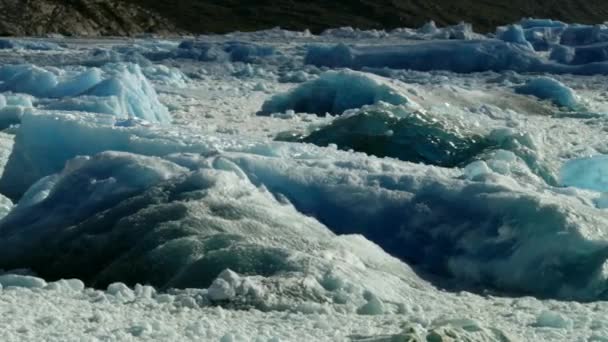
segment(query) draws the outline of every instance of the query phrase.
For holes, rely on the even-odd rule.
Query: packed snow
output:
[[[0,341],[160,340],[202,341],[608,341],[608,143],[604,137],[608,127],[608,27],[571,24],[545,19],[525,19],[486,35],[475,33],[467,23],[440,29],[432,22],[421,28],[388,31],[335,28],[317,35],[276,29],[250,33],[159,39],[5,38],[0,43]]]

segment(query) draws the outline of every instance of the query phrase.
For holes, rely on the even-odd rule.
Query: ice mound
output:
[[[78,68],[70,69],[44,68],[33,65],[7,65],[0,67],[0,90],[5,92],[9,91],[28,94],[41,98],[56,98],[61,100],[49,103],[48,108],[57,109],[89,111],[114,115],[121,118],[129,118],[134,117],[151,122],[168,123],[172,120],[167,109],[158,99],[156,92],[137,64],[108,64],[103,69],[95,68]]]
[[[33,100],[31,96],[22,94],[13,94],[8,93],[4,94],[0,94],[0,129],[5,129],[20,122],[22,117],[25,112],[33,108]]]
[[[314,45],[309,47],[304,62],[317,66],[335,67],[345,67],[353,69],[376,68],[408,69],[420,71],[443,70],[461,73],[510,70],[520,72],[540,72],[560,74],[577,74],[581,75],[600,74],[608,74],[608,64],[603,62],[575,65],[565,64],[550,60],[533,50],[526,44],[514,43],[496,39],[457,41],[452,40],[420,42],[416,44],[398,45],[387,45],[349,46],[342,44],[332,46],[322,45]]]
[[[527,81],[524,85],[516,87],[515,91],[520,94],[531,95],[538,97],[540,99],[549,100],[558,106],[573,110],[580,108],[578,97],[573,90],[562,83],[550,77],[538,77]]]
[[[511,25],[502,30],[497,31],[497,37],[503,41],[512,43],[519,44],[529,47],[531,49],[533,48],[526,38],[525,33],[522,27],[518,25]]]
[[[432,113],[424,113],[401,106],[380,104],[351,111],[324,126],[313,126],[314,130],[305,134],[286,132],[279,134],[275,139],[281,141],[294,141],[310,143],[321,146],[335,146],[342,150],[352,150],[380,157],[390,157],[405,161],[445,167],[463,167],[477,160],[487,161],[494,172],[516,178],[526,182],[558,185],[557,177],[545,164],[531,136],[507,129],[500,129],[484,132],[465,125],[458,121],[445,118]]]
[[[89,157],[80,157],[69,161],[61,173],[45,178],[31,188],[32,195],[25,196],[11,213],[0,222],[0,267],[10,269],[26,266],[47,279],[76,277],[97,288],[109,285],[108,291],[132,298],[131,289],[115,282],[152,284],[160,288],[207,288],[206,297],[207,302],[237,307],[286,310],[285,301],[309,303],[308,311],[323,310],[318,302],[334,302],[353,312],[364,304],[370,291],[377,293],[377,300],[405,300],[405,293],[413,286],[430,289],[405,266],[369,242],[359,237],[338,237],[317,221],[298,212],[288,202],[252,184],[229,159],[218,156],[208,158],[194,154],[173,154],[161,159],[121,152],[105,152]],[[398,306],[393,303],[385,303],[386,313],[397,312]],[[382,285],[373,280],[383,273]]]
[[[456,278],[461,285],[556,298],[604,299],[608,283],[602,270],[608,257],[608,235],[596,228],[608,224],[608,214],[545,184],[518,184],[510,175],[499,172],[512,157],[496,155],[483,173],[385,160],[304,144],[256,143],[219,136],[200,136],[183,129],[176,133],[170,128],[118,127],[108,120],[93,116],[45,113],[25,115],[17,135],[15,149],[0,183],[3,192],[17,198],[36,182],[13,211],[0,224],[0,234],[6,237],[0,260],[11,261],[11,265],[51,271],[53,276],[67,276],[64,271],[93,272],[90,265],[104,265],[104,277],[90,280],[101,283],[130,276],[150,277],[150,264],[160,268],[182,250],[205,251],[193,230],[216,227],[253,238],[273,236],[278,245],[262,243],[249,247],[239,245],[202,264],[271,276],[292,270],[293,263],[276,261],[295,260],[279,246],[291,246],[289,250],[301,251],[317,237],[322,241],[332,234],[310,217],[314,218],[338,234],[362,234],[391,254],[415,265],[420,272]],[[130,189],[133,176],[115,177],[111,168],[105,169],[98,156],[88,159],[75,159],[61,175],[39,179],[61,171],[65,162],[79,155],[94,155],[107,149],[161,157],[172,170],[182,170],[177,165],[190,169],[133,194],[112,189]],[[143,232],[155,227],[169,233],[185,229],[192,238],[167,249],[160,259],[150,259],[144,251],[149,248]],[[108,241],[99,237],[86,241],[88,235],[108,230],[125,233],[97,254],[96,244]],[[77,187],[85,201],[71,201],[74,186],[64,190],[62,178],[71,175],[86,185]],[[179,274],[180,285],[202,284],[212,272],[199,276],[194,270]],[[68,225],[71,238],[35,238],[57,229],[63,231]],[[141,157],[125,157],[127,166],[141,158],[141,165],[156,168],[157,162]],[[160,284],[175,277],[175,263],[168,275],[159,269],[155,282]],[[73,206],[87,208],[91,202],[98,212],[84,219]],[[138,250],[109,264],[119,252],[113,253],[121,246]],[[512,142],[512,135],[499,131],[494,138]],[[57,258],[37,254],[49,250],[62,251]],[[108,257],[101,263],[91,262],[92,254]],[[107,194],[116,195],[114,203],[103,201]],[[131,232],[141,243],[128,243]],[[152,246],[159,246],[156,239],[157,235],[151,234]],[[48,260],[56,260],[61,267],[49,266]],[[86,265],[75,265],[80,260],[90,260]],[[201,254],[187,252],[185,259]],[[33,248],[37,243],[44,243],[44,248]],[[74,233],[87,230],[83,236]],[[309,241],[296,246],[301,239]]]
[[[205,288],[226,267],[240,272],[267,275],[292,270],[287,255],[300,244],[304,236],[327,238],[331,232],[308,218],[287,218],[299,214],[295,211],[282,209],[280,203],[273,204],[271,194],[259,194],[257,189],[231,172],[209,171],[198,171],[194,173],[168,160],[116,152],[105,152],[89,158],[78,158],[69,162],[62,173],[40,180],[51,185],[45,196],[33,196],[37,201],[20,202],[17,208],[0,223],[2,267],[8,269],[28,265],[48,278],[77,277],[93,284],[104,286],[118,280],[130,283],[143,282],[160,286]],[[254,243],[263,236],[273,237],[272,241]],[[57,255],[49,266],[49,255]],[[35,184],[33,188],[45,188]]]
[[[299,141],[325,146],[332,144],[343,150],[353,150],[380,157],[391,157],[406,161],[449,167],[459,166],[467,163],[489,146],[489,142],[481,136],[474,135],[466,136],[458,128],[451,129],[433,118],[417,112],[408,111],[406,108],[389,106],[367,107],[334,120],[330,125],[314,131]]]
[[[261,58],[265,58],[274,55],[276,51],[273,47],[259,44],[236,41],[232,41],[221,43],[217,43],[193,40],[186,40],[179,44],[177,48],[160,51],[154,51],[142,52],[144,56],[152,60],[162,60],[170,58],[177,58],[192,59],[206,62],[223,61],[251,63]]]
[[[134,64],[120,64],[111,66],[106,69],[109,77],[84,92],[83,94],[104,97],[115,96],[119,99],[123,112],[115,115],[126,118],[134,117],[151,122],[166,123],[171,123],[171,117],[167,109],[159,100],[154,88],[143,74],[140,67]]]
[[[360,107],[380,102],[384,102],[396,105],[405,104],[415,105],[406,95],[386,79],[370,74],[348,70],[344,71],[331,71],[324,73],[314,80],[302,84],[287,93],[276,95],[264,103],[258,115],[268,115],[274,113],[280,113],[290,110],[302,113],[312,113],[322,116],[326,114],[341,114],[346,110]]]
[[[188,81],[188,77],[180,70],[178,68],[168,67],[164,65],[154,65],[142,68],[144,75],[149,79],[153,81],[162,85],[175,87],[179,88],[183,88],[187,86]]]

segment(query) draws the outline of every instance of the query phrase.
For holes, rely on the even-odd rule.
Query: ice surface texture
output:
[[[171,47],[162,51],[142,51],[144,56],[152,60],[160,60],[172,58],[192,59],[205,62],[220,62],[225,61],[251,63],[260,58],[270,57],[275,54],[275,50],[272,46],[268,46],[245,42],[234,41],[222,43],[213,43],[204,41],[190,40],[182,41],[177,47]]]
[[[38,40],[12,39],[0,39],[0,49],[13,49],[36,50],[44,51],[55,50],[60,50],[63,48],[59,45],[51,42]]]
[[[558,81],[549,77],[539,77],[528,81],[525,85],[520,86],[515,89],[517,93],[536,96],[538,98],[552,101],[556,105],[572,110],[579,108],[580,106],[577,96],[574,91]]]
[[[115,115],[123,119],[136,118],[152,122],[169,123],[171,118],[166,107],[159,102],[156,92],[137,64],[107,64],[103,69],[95,68],[77,68],[65,70],[53,68],[43,68],[33,65],[7,65],[0,67],[0,90],[28,94],[41,98],[56,98],[61,100],[50,102],[47,108],[85,111]]]
[[[403,93],[389,84],[388,80],[374,75],[351,71],[331,71],[321,75],[318,79],[304,83],[288,93],[276,95],[264,103],[258,115],[268,115],[274,113],[280,113],[290,110],[300,112],[317,114],[322,116],[326,114],[341,114],[346,110],[377,103],[381,101],[395,105],[413,103]]]
[[[309,47],[306,57],[306,63],[318,66],[337,67],[345,67],[354,69],[373,68],[411,69],[420,71],[443,70],[464,73],[510,70],[520,72],[541,72],[559,74],[578,74],[582,75],[601,74],[608,74],[608,64],[603,61],[595,63],[572,65],[549,60],[539,54],[527,45],[494,39],[458,41],[451,40],[422,42],[415,44],[382,46],[376,45],[369,45],[351,46],[340,44],[331,46],[323,45],[314,45]]]
[[[316,236],[331,236],[328,229],[304,216],[309,214],[336,233],[359,233],[382,246],[385,250],[430,272],[459,279],[462,283],[551,297],[592,299],[604,297],[606,278],[600,271],[608,256],[607,237],[593,227],[605,225],[608,220],[605,213],[552,190],[548,185],[542,194],[520,186],[496,172],[482,173],[472,181],[465,179],[459,171],[372,159],[368,157],[302,145],[209,139],[142,127],[119,127],[92,117],[62,113],[48,113],[41,115],[25,115],[16,139],[15,151],[2,178],[2,191],[18,198],[32,183],[39,182],[24,197],[25,201],[0,223],[0,233],[6,243],[1,250],[5,266],[28,266],[54,276],[76,276],[102,282],[123,278],[132,281],[152,281],[158,284],[182,284],[204,283],[201,279],[210,279],[211,268],[200,267],[201,278],[196,278],[194,269],[188,272],[193,278],[182,278],[174,273],[122,271],[123,265],[141,262],[142,270],[150,266],[149,250],[158,248],[172,230],[171,237],[188,237],[185,248],[181,241],[172,253],[185,254],[178,265],[187,265],[206,248],[200,237],[228,229],[223,233],[279,239],[274,248],[247,247],[237,244],[250,261],[244,267],[240,257],[233,262],[222,263],[226,255],[212,262],[246,272],[266,274],[291,270],[289,260],[279,246],[288,245],[292,249],[308,248]],[[73,249],[75,254],[49,268],[47,252],[51,236],[58,251]],[[129,251],[111,253],[134,235],[139,239],[147,230],[152,240]],[[278,198],[288,199],[298,211],[283,205],[268,193],[260,192],[252,185],[262,185]],[[133,155],[95,154],[107,150],[116,150],[164,158],[157,159]],[[75,182],[83,182],[75,195],[62,185]],[[167,156],[179,152],[197,153],[200,157]],[[95,232],[107,235],[85,243],[87,237]],[[94,155],[91,159],[78,158],[64,166],[65,162],[79,155]],[[306,240],[299,246],[292,246],[296,235]],[[66,139],[55,139],[61,132],[71,132]],[[94,260],[84,265],[71,265],[80,260]],[[215,205],[215,191],[223,194]],[[585,220],[573,220],[572,211]],[[229,255],[242,255],[229,248]],[[201,217],[194,213],[201,211],[209,213]],[[39,179],[58,172],[57,176]]]

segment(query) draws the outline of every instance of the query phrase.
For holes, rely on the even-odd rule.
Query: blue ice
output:
[[[321,75],[319,78],[302,84],[287,93],[275,95],[264,103],[259,114],[264,115],[275,113],[280,113],[290,110],[302,113],[314,113],[319,115],[332,114],[341,114],[346,110],[377,103],[381,101],[396,105],[409,103],[408,98],[386,84],[379,81],[379,77],[358,72],[350,71],[331,71]]]
[[[530,80],[523,85],[515,88],[515,91],[520,94],[532,95],[540,99],[552,101],[555,105],[573,110],[579,108],[580,106],[577,96],[573,90],[562,83],[550,77],[538,77]]]

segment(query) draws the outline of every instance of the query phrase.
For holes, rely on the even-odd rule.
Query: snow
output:
[[[430,23],[419,29],[374,30],[334,29],[319,35],[275,29],[260,32],[167,39],[7,39],[54,43],[62,49],[40,50],[13,48],[0,50],[0,236],[0,340],[80,341],[84,340],[335,341],[437,340],[478,341],[599,341],[608,339],[607,311],[608,207],[605,172],[608,96],[605,91],[605,26],[576,25],[541,19],[525,19],[487,35],[475,34],[466,23],[441,29]]]

